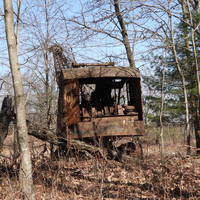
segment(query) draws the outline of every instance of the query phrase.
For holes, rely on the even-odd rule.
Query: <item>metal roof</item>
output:
[[[138,69],[136,69],[129,67],[111,67],[99,66],[97,67],[87,67],[77,68],[63,69],[61,74],[63,75],[63,80],[67,80],[76,78],[80,79],[91,78],[110,77],[116,77],[121,78],[125,77],[140,78],[140,74]]]

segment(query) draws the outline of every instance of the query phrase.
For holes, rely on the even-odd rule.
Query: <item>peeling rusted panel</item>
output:
[[[64,92],[63,96],[64,100],[64,107],[65,113],[66,125],[68,125],[75,124],[80,121],[80,115],[79,98],[79,83],[78,79],[71,79],[73,80],[68,80],[64,82]]]
[[[87,122],[80,122],[75,125],[73,131],[71,131],[71,138],[84,138],[98,136],[115,136],[120,135],[118,136],[138,135],[143,135],[144,133],[144,128],[143,121],[135,120],[135,116],[120,116],[118,117],[113,117],[95,118],[91,120],[93,121]]]
[[[64,138],[65,136],[66,127],[65,122],[66,124],[65,119],[64,103],[63,93],[64,91],[63,79],[62,78],[64,77],[60,76],[59,79],[59,91],[58,106],[57,124],[57,134],[59,135],[63,135]]]

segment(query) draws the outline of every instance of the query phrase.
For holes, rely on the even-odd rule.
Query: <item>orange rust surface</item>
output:
[[[144,130],[143,109],[142,104],[141,83],[139,71],[131,68],[121,67],[99,67],[87,67],[62,70],[61,77],[62,77],[60,89],[63,102],[59,101],[62,105],[58,106],[64,109],[63,117],[60,115],[59,121],[66,121],[66,133],[69,138],[87,138],[97,136],[129,136],[144,135]],[[125,106],[115,104],[117,105],[114,109],[110,104],[103,102],[102,106],[104,111],[97,109],[100,107],[93,108],[96,104],[90,99],[89,103],[91,103],[91,110],[84,104],[82,90],[82,85],[87,84],[96,84],[96,92],[98,88],[97,85],[100,84],[104,91],[105,85],[104,81],[112,80],[109,83],[111,88],[116,88],[121,89],[125,83],[128,84],[129,90],[125,91],[130,94],[127,97],[127,103],[130,108],[135,106],[136,110],[124,110]],[[120,81],[113,82],[113,80],[123,79]],[[120,89],[118,95],[120,97]],[[97,114],[101,111],[101,115]],[[117,103],[120,103],[119,98]],[[101,99],[104,97],[98,97]],[[117,101],[116,95],[115,97]]]
[[[70,80],[67,80],[64,84],[64,96],[63,94],[64,101],[64,105],[65,115],[66,125],[69,125],[74,124],[80,121],[80,115],[79,98],[79,83],[78,79],[74,79]]]

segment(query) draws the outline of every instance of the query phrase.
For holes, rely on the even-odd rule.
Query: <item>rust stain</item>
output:
[[[73,80],[68,80],[65,82],[64,91],[64,107],[65,113],[66,125],[69,125],[74,124],[80,121],[80,116],[79,99],[79,83],[78,79],[71,79]]]
[[[75,125],[73,132],[71,132],[71,138],[87,138],[97,136],[135,136],[139,136],[144,134],[144,129],[143,122],[139,120],[135,121],[129,117],[124,117],[118,116],[120,117],[109,117],[92,119],[90,122],[80,122]]]

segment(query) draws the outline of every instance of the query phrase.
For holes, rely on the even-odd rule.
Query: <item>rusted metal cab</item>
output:
[[[118,67],[92,66],[94,67],[71,68],[62,70],[60,75],[59,84],[60,92],[59,90],[58,111],[58,127],[57,132],[58,134],[68,138],[88,138],[102,136],[139,136],[144,135],[144,130],[143,107],[140,74],[138,70],[126,67]]]

